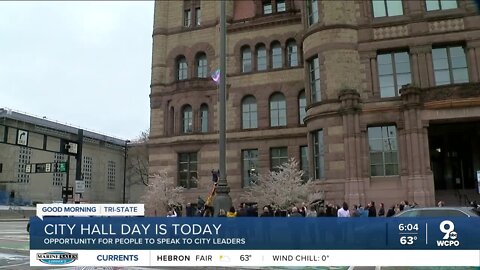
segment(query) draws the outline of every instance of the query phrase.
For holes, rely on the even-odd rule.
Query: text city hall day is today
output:
[[[294,218],[240,218],[236,219],[220,218],[186,218],[144,217],[144,205],[123,204],[61,205],[37,205],[37,217],[31,218],[30,241],[30,262],[32,266],[60,265],[87,266],[261,266],[345,266],[345,254],[356,254],[348,257],[350,265],[367,266],[372,264],[402,266],[429,266],[433,265],[456,266],[478,266],[480,256],[478,222],[474,219],[416,218],[352,219],[334,218],[316,219]],[[384,254],[373,259],[363,254],[372,252]],[[454,246],[439,245],[445,243],[458,243]]]

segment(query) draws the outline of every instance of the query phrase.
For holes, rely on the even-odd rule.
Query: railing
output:
[[[472,201],[465,192],[464,190],[457,190],[459,189],[455,190],[455,196],[457,197],[459,204],[459,205],[464,206],[470,206],[472,203]]]
[[[25,219],[26,215],[25,217],[25,211],[21,206],[15,205],[14,206],[13,204],[9,206],[9,211],[20,215],[24,217]]]

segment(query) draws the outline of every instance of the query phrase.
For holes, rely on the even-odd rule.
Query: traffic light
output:
[[[62,197],[65,198],[73,198],[73,187],[68,187],[68,188],[64,186],[62,188]]]

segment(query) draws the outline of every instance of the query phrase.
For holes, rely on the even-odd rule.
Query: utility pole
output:
[[[216,217],[220,209],[229,210],[232,204],[232,200],[229,194],[230,189],[227,182],[226,165],[226,71],[227,73],[226,64],[226,4],[227,0],[220,0],[220,40],[219,44],[220,48],[220,74],[219,97],[219,162],[220,176],[217,184],[214,202],[214,211]]]
[[[66,168],[66,182],[65,191],[64,193],[62,187],[63,204],[68,202],[68,198],[70,194],[70,185],[69,181],[70,169],[70,159],[72,152],[76,158],[76,162],[75,181],[83,181],[82,172],[81,174],[82,158],[83,136],[83,129],[78,129],[76,143],[76,147],[73,147],[71,142],[66,143],[65,145],[61,144],[61,152],[66,153],[67,157]],[[71,195],[73,196],[73,186]]]
[[[77,181],[84,181],[82,173],[82,161],[83,157],[82,153],[83,143],[83,129],[79,129],[78,131],[77,140],[78,145],[77,150],[77,152],[75,156],[76,158],[76,174],[75,178],[76,182],[74,183],[77,183]],[[77,192],[80,199],[81,198],[82,198],[82,192]],[[80,203],[80,201],[77,202],[75,199],[75,203]],[[84,182],[83,185],[84,187]]]
[[[63,192],[63,186],[62,189],[62,196],[63,202],[65,205],[68,201],[69,191],[69,182],[70,164],[70,155],[67,154],[66,171],[66,183],[65,192]]]
[[[125,203],[126,203],[126,172],[127,162],[128,146],[128,142],[129,144],[130,140],[125,140],[124,147],[124,163],[123,180],[123,198],[122,202]]]

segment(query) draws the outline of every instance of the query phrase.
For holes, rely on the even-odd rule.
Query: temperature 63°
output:
[[[415,244],[413,243],[417,240],[417,236],[401,236],[400,239],[400,244],[403,245],[410,245]]]

